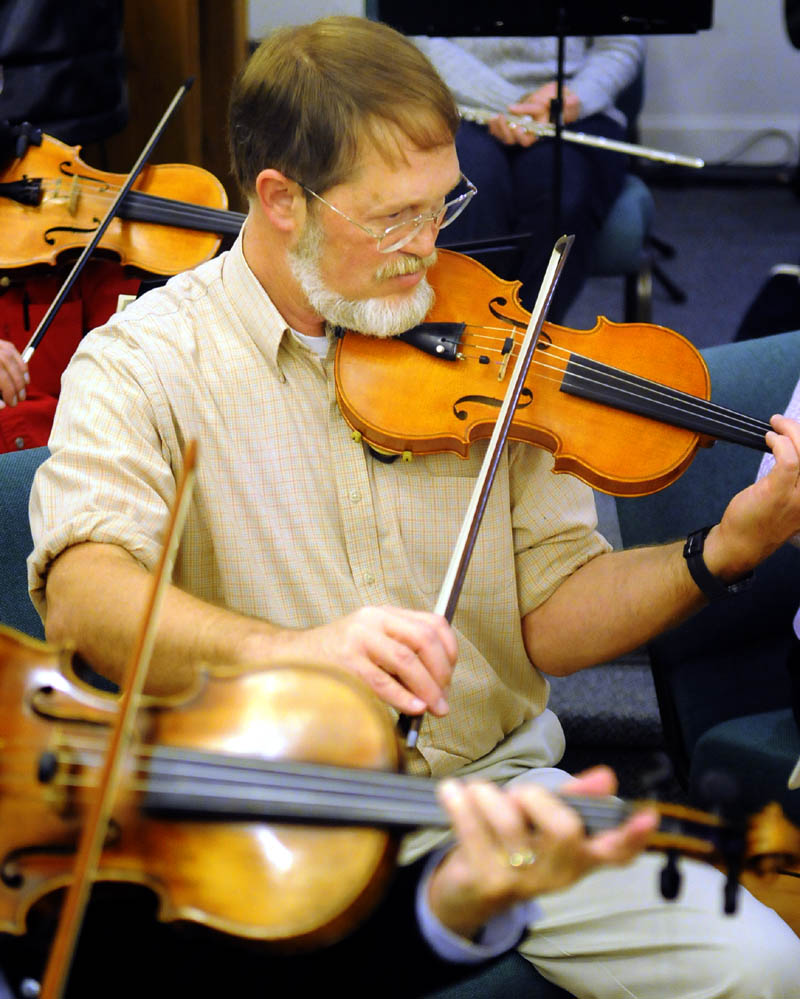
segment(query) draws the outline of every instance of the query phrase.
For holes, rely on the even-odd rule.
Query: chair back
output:
[[[800,603],[800,550],[786,544],[757,569],[750,590],[707,606],[692,618],[648,644],[667,746],[679,777],[686,782],[691,754],[700,735],[724,720],[789,707],[790,688],[787,664],[792,619]],[[616,500],[621,536],[624,547],[682,539],[692,530],[718,522],[730,498],[755,480],[762,455],[733,444],[717,443],[710,449],[700,449],[689,469],[676,483],[649,497]],[[702,352],[710,370],[713,402],[764,420],[785,408],[800,374],[800,331],[716,346]]]
[[[33,637],[44,639],[44,629],[28,593],[26,560],[33,547],[28,515],[28,503],[35,471],[50,453],[45,447],[0,454],[0,579],[0,622]]]

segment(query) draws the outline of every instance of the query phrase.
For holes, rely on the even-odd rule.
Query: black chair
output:
[[[543,978],[526,959],[514,951],[483,967],[478,971],[453,984],[426,995],[423,999],[571,999],[571,994]]]
[[[791,688],[787,661],[792,641],[792,621],[800,603],[800,551],[786,544],[756,570],[752,587],[738,596],[711,604],[689,620],[648,644],[668,753],[692,801],[707,807],[705,783],[708,772],[721,771],[739,781],[739,807],[752,812],[770,800],[778,801],[795,821],[800,821],[800,792],[787,789],[787,780],[800,754],[800,737],[791,708]],[[692,530],[718,521],[731,496],[754,481],[761,455],[732,444],[717,443],[708,451],[702,450],[678,482],[652,496],[615,501],[624,547],[680,539]],[[800,373],[800,330],[769,337],[720,345],[703,351],[711,376],[712,400],[724,406],[764,419],[785,408]]]

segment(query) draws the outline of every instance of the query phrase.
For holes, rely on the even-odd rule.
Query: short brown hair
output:
[[[259,171],[272,167],[318,193],[346,180],[356,165],[359,141],[367,136],[379,144],[390,125],[402,132],[420,149],[429,149],[452,141],[460,120],[452,95],[428,60],[410,40],[388,26],[359,17],[333,16],[302,26],[280,28],[263,41],[235,81],[230,103],[230,143],[233,171],[246,196],[252,193]]]

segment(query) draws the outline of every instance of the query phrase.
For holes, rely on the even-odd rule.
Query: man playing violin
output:
[[[591,491],[569,475],[551,475],[552,457],[528,445],[510,445],[502,458],[452,627],[431,612],[483,450],[475,445],[467,460],[442,454],[387,464],[352,436],[336,407],[331,345],[334,326],[390,337],[423,321],[433,298],[426,279],[439,231],[467,207],[475,189],[461,173],[453,141],[459,118],[451,96],[423,55],[401,35],[364,19],[333,18],[275,34],[260,47],[235,85],[231,106],[231,147],[237,176],[250,201],[247,221],[233,250],[143,297],[83,341],[66,372],[50,445],[52,456],[38,474],[30,507],[36,548],[30,560],[31,591],[52,640],[74,640],[81,656],[111,679],[121,680],[157,559],[187,440],[200,442],[199,474],[151,666],[150,691],[166,692],[184,687],[198,664],[256,666],[279,660],[325,661],[361,677],[392,710],[427,715],[408,769],[437,778],[453,774],[558,787],[564,733],[547,705],[547,674],[562,675],[614,658],[701,608],[706,599],[687,568],[681,543],[614,553],[599,534]],[[524,884],[537,907],[519,950],[546,975],[577,996],[781,996],[795,986],[800,943],[776,915],[743,892],[736,917],[719,913],[720,878],[715,870],[687,863],[683,895],[667,907],[656,889],[657,860],[643,855],[622,872],[607,866],[577,881],[569,874],[556,892]],[[704,565],[724,585],[740,579],[800,528],[800,424],[776,416],[767,439],[777,461],[772,473],[735,497],[705,540]],[[555,832],[554,868],[579,873],[587,841],[572,829]],[[428,898],[444,924],[468,939],[478,927],[439,898],[434,881]],[[481,863],[496,871],[497,855],[485,843],[524,835],[502,826],[483,828]],[[423,833],[407,842],[406,860],[429,849],[434,839]],[[439,869],[449,893],[458,879],[458,864],[445,859]],[[628,856],[641,842],[641,828],[622,833]],[[472,882],[492,897],[491,877]],[[497,896],[484,914],[496,915]]]

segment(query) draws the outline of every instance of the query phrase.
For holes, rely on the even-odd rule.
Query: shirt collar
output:
[[[253,340],[270,365],[276,368],[278,351],[284,337],[289,334],[289,327],[258,280],[245,259],[243,251],[244,225],[226,258],[222,279],[228,299],[247,333]]]

